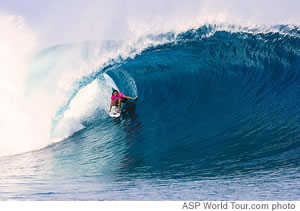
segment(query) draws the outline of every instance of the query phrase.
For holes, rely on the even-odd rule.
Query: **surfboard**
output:
[[[119,117],[121,113],[122,112],[119,113],[115,111],[119,108],[116,106],[112,106],[112,108],[110,112],[109,111],[109,116],[112,117]]]

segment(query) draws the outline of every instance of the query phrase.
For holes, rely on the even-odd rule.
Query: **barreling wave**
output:
[[[253,29],[244,29],[232,26],[225,29],[219,26],[206,25],[199,28],[176,34],[172,32],[155,36],[148,36],[153,40],[165,40],[149,46],[141,51],[134,51],[134,56],[110,60],[91,74],[79,80],[70,98],[59,111],[56,116],[56,124],[74,124],[75,118],[79,125],[71,134],[76,131],[60,148],[67,148],[75,142],[81,141],[85,146],[86,164],[91,160],[101,163],[106,171],[153,172],[167,176],[185,176],[212,175],[232,172],[266,170],[274,168],[299,166],[300,128],[299,92],[300,70],[300,32],[297,27],[285,26],[276,26],[267,30]],[[118,89],[127,95],[140,96],[137,103],[130,102],[120,119],[111,119],[107,114],[111,88]],[[63,121],[66,115],[70,117],[68,121]]]
[[[300,159],[299,147],[300,121],[299,98],[300,64],[300,30],[295,26],[280,25],[269,28],[245,28],[233,26],[207,25],[180,33],[171,32],[158,35],[149,35],[130,43],[110,41],[98,43],[94,42],[58,46],[42,51],[32,61],[32,72],[28,77],[26,95],[31,96],[38,90],[44,90],[52,99],[56,99],[53,107],[57,108],[51,119],[51,139],[65,140],[50,148],[59,153],[83,154],[82,159],[75,165],[82,171],[96,168],[95,163],[105,172],[142,172],[172,177],[187,176],[193,177],[245,171],[269,170],[273,168],[298,167]],[[107,115],[112,87],[118,89],[126,95],[139,97],[137,103],[129,102],[120,119],[112,119]],[[79,143],[82,148],[78,151],[68,151]]]

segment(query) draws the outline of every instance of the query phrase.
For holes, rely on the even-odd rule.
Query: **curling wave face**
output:
[[[300,131],[299,118],[300,44],[299,33],[297,29],[292,30],[284,26],[277,26],[279,31],[266,33],[258,32],[253,33],[244,31],[233,32],[218,30],[211,34],[214,29],[209,26],[205,26],[195,30],[187,31],[176,36],[175,41],[149,48],[133,59],[128,59],[119,66],[106,72],[114,78],[120,68],[130,74],[138,86],[139,100],[136,112],[138,116],[139,127],[133,126],[135,135],[130,141],[134,145],[125,150],[127,155],[122,161],[130,163],[130,169],[134,170],[139,166],[149,167],[173,175],[198,175],[207,174],[212,175],[216,173],[274,168],[282,166],[297,166],[299,159],[299,137]],[[122,78],[118,78],[114,81],[120,85],[121,90],[126,82]]]
[[[40,165],[49,167],[64,182],[70,179],[68,175],[78,178],[93,177],[101,177],[100,180],[108,183],[115,179],[119,182],[134,178],[145,179],[149,178],[172,179],[182,178],[186,181],[194,181],[198,179],[210,177],[219,178],[226,176],[264,172],[272,174],[279,169],[294,170],[299,168],[300,154],[300,127],[299,92],[300,70],[300,32],[297,27],[285,26],[276,26],[267,30],[207,25],[177,34],[171,32],[145,38],[153,43],[134,48],[124,48],[124,42],[108,42],[90,53],[91,43],[81,44],[78,57],[84,57],[83,62],[94,61],[91,57],[98,58],[96,68],[92,65],[92,70],[72,72],[72,68],[66,73],[75,75],[64,99],[59,105],[52,121],[51,135],[65,140],[33,153],[40,156]],[[139,97],[136,103],[130,102],[120,118],[112,119],[107,114],[112,87],[118,89],[126,95]],[[53,69],[47,58],[54,55],[58,57],[68,48],[74,49],[74,45],[57,47],[43,52],[39,61],[47,60],[47,67],[39,77],[46,78],[53,74]],[[120,54],[119,48],[126,49],[127,54]],[[52,158],[43,159],[46,154]],[[75,61],[73,67],[78,65]],[[36,78],[36,74],[31,77]]]
[[[80,115],[78,131],[70,139],[84,139],[87,147],[92,139],[94,144],[108,142],[119,150],[92,152],[118,161],[112,171],[121,170],[137,171],[150,168],[155,172],[168,172],[168,176],[197,176],[221,174],[225,173],[283,167],[297,165],[299,158],[299,87],[300,44],[299,31],[285,26],[278,26],[274,32],[220,30],[213,26],[205,26],[179,34],[167,33],[154,38],[169,40],[161,44],[148,47],[140,53],[131,58],[127,58],[112,62],[82,80],[83,86],[76,90],[91,89],[87,92],[99,91],[97,106],[83,111],[92,115]],[[105,111],[108,106],[111,87],[117,88],[126,94],[132,96],[139,95],[139,99],[132,110],[119,120],[108,119]],[[70,104],[77,100],[79,105],[85,107],[90,104],[91,99],[81,99],[75,93],[68,102],[67,111],[71,113]],[[107,103],[99,109],[99,102],[103,102],[107,97]],[[91,86],[96,80],[98,86]],[[79,107],[74,106],[78,114]],[[74,126],[74,117],[71,122]]]

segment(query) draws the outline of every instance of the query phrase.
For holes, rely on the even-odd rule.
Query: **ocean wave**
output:
[[[281,25],[270,27],[244,27],[232,25],[205,25],[182,32],[170,32],[154,35],[148,35],[127,41],[115,41],[93,42],[57,46],[43,50],[31,59],[30,73],[26,79],[26,95],[30,97],[38,94],[47,96],[52,100],[47,101],[54,112],[47,112],[49,122],[43,128],[48,130],[49,140],[44,142],[43,146],[65,139],[65,143],[83,136],[87,145],[94,144],[98,137],[104,137],[115,144],[114,150],[105,151],[100,153],[109,153],[105,159],[115,153],[122,165],[121,169],[134,169],[139,166],[156,168],[162,170],[177,166],[204,172],[208,169],[258,169],[267,166],[285,166],[296,165],[292,160],[300,160],[295,151],[299,150],[299,72],[300,59],[299,50],[300,43],[298,26]],[[107,112],[111,88],[118,89],[127,95],[140,96],[137,103],[131,103],[129,111],[115,121],[108,117]],[[100,139],[99,144],[107,141]],[[33,144],[32,150],[37,149]]]
[[[101,145],[109,140],[112,150],[95,152],[102,154],[98,161],[118,160],[112,170],[140,171],[163,172],[172,177],[192,175],[211,175],[231,172],[264,170],[273,168],[297,166],[299,162],[299,138],[300,130],[299,99],[300,59],[299,50],[300,42],[298,28],[286,26],[275,26],[273,31],[249,30],[230,30],[209,25],[177,34],[171,32],[150,38],[154,40],[165,39],[161,43],[147,47],[132,56],[110,61],[80,82],[87,82],[83,87],[96,81],[101,87],[105,82],[100,80],[106,74],[118,89],[127,95],[139,95],[138,103],[131,103],[131,109],[117,120],[110,119],[104,111],[108,108],[110,86],[106,86],[107,105],[95,111],[90,119],[83,115],[78,118],[82,125],[79,132],[72,135],[68,140],[82,139],[85,144]],[[76,93],[68,105],[77,99]],[[80,101],[81,106],[85,106],[87,101]],[[93,89],[101,90],[98,86]]]

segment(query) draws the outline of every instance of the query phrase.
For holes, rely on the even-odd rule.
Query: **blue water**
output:
[[[121,57],[109,61],[92,73],[78,80],[65,103],[61,105],[53,121],[54,130],[78,92],[94,81],[103,81],[104,73],[111,78],[120,91],[130,96],[138,95],[138,101],[128,103],[120,118],[114,119],[107,116],[104,109],[96,109],[90,117],[80,121],[84,127],[62,141],[34,151],[0,158],[0,199],[29,200],[300,200],[300,31],[297,27],[285,26],[274,26],[271,31],[254,30],[223,30],[215,26],[208,25],[178,34],[171,32],[152,37],[152,39],[166,39],[163,43],[149,46],[132,57]],[[38,56],[42,57],[52,52],[59,58],[64,51],[59,51],[54,47],[41,52]],[[47,77],[56,60],[52,58],[51,65],[40,71],[40,76]],[[121,43],[109,41],[105,48],[115,48]],[[86,52],[91,44],[82,43]],[[84,56],[87,61],[90,55],[83,51]],[[59,48],[67,49],[67,45]]]

